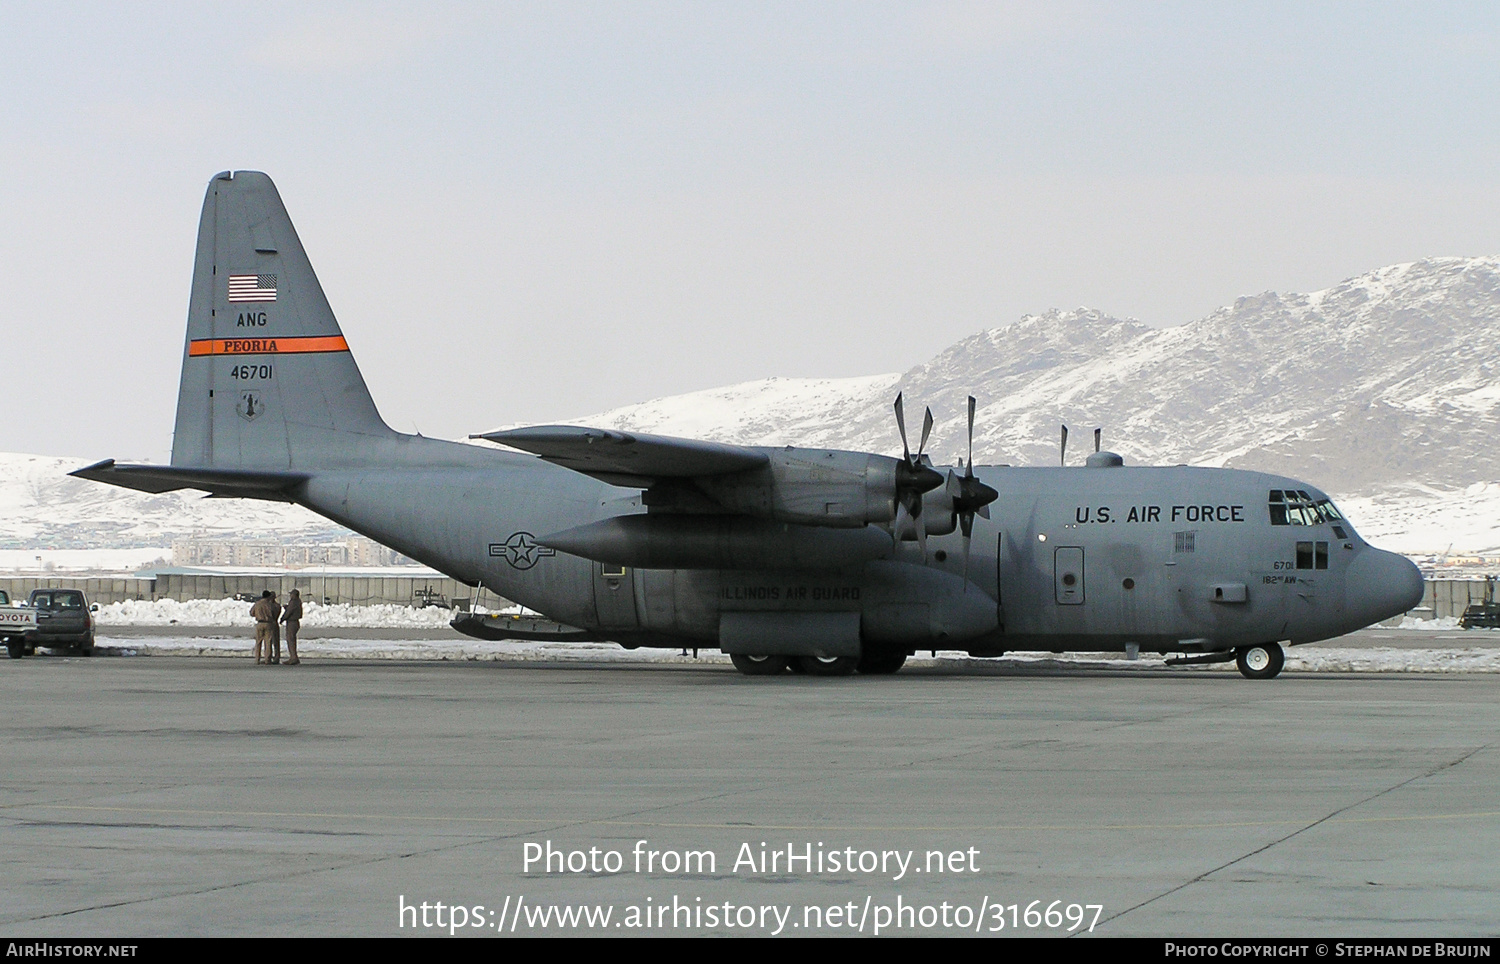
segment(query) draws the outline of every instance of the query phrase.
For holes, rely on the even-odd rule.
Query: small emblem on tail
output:
[[[242,392],[236,408],[240,416],[248,421],[252,421],[262,414],[264,410],[264,403],[262,395],[257,392]]]

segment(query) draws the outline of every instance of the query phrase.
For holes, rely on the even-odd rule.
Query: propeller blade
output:
[[[973,441],[975,418],[977,402],[975,397],[971,395],[968,398],[968,467],[966,471],[967,476],[972,477],[973,455]]]
[[[925,412],[923,428],[918,450],[918,457],[925,450],[925,446],[931,434],[934,422],[930,407]]]
[[[976,510],[977,514],[988,520],[990,517],[990,513],[987,504],[979,506]]]
[[[896,515],[892,525],[893,538],[897,544],[901,541],[905,531],[911,520],[904,501],[898,505]]]
[[[914,520],[916,525],[917,537],[921,552],[922,563],[925,565],[928,557],[927,552],[927,533],[924,518],[920,515],[915,515]]]
[[[961,499],[964,493],[964,488],[962,478],[956,474],[950,469],[947,476],[946,487],[945,491],[952,499],[956,500]]]
[[[903,444],[903,457],[906,462],[911,461],[904,418],[903,395],[899,391],[894,404],[895,414],[899,431]]]
[[[972,536],[973,515],[961,516],[960,523],[964,523],[962,532],[963,548],[963,573],[964,585],[963,592],[967,593],[968,583],[968,576]]]

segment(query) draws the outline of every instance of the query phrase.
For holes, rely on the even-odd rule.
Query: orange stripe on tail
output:
[[[189,341],[188,356],[273,354],[342,352],[350,350],[343,336],[316,336],[318,337],[205,339]]]

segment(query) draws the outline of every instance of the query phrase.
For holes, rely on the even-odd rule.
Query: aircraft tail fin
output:
[[[357,463],[373,443],[396,435],[380,417],[273,182],[264,173],[243,171],[217,174],[209,184],[200,222],[171,460],[172,465],[232,469],[290,470]]]

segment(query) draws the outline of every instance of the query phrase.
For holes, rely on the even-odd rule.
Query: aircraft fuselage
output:
[[[959,533],[929,537],[925,563],[916,542],[898,543],[882,558],[829,569],[644,569],[598,562],[539,545],[539,537],[599,520],[644,512],[640,490],[616,487],[524,455],[405,436],[369,468],[317,472],[295,495],[307,507],[470,583],[480,584],[550,618],[631,645],[715,645],[724,614],[859,612],[868,637],[897,648],[958,648],[980,654],[1027,650],[1220,651],[1268,641],[1307,642],[1339,635],[1410,609],[1421,578],[1405,559],[1367,545],[1346,520],[1273,525],[1270,493],[1306,491],[1317,502],[1327,497],[1303,482],[1256,472],[1185,467],[976,468],[977,476],[1000,493],[988,519],[976,519],[966,581]],[[423,464],[392,465],[399,449]]]

